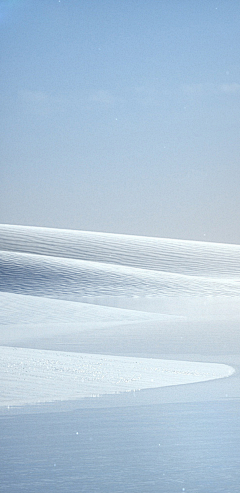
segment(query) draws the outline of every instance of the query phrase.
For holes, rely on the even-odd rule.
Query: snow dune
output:
[[[106,327],[129,326],[151,321],[178,320],[178,316],[140,311],[83,303],[85,299],[102,301],[108,296],[118,299],[140,299],[143,307],[145,299],[179,299],[184,295],[190,300],[201,298],[238,299],[240,294],[240,246],[229,245],[88,232],[5,225],[0,225],[0,344],[5,344],[0,349],[1,364],[0,371],[1,406],[16,405],[57,400],[77,399],[107,393],[113,393],[197,382],[230,376],[234,371],[230,366],[207,363],[199,363],[130,357],[73,353],[7,346],[14,346],[16,341],[29,340],[88,330],[97,333]]]

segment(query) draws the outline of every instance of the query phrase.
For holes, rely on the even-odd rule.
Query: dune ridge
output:
[[[1,224],[0,229],[0,250],[67,258],[120,265],[151,270],[189,275],[234,278],[240,278],[240,245],[234,245],[215,243],[128,235],[85,231],[65,230],[46,228]]]
[[[78,301],[87,296],[123,296],[156,297],[173,295],[210,296],[208,295],[240,296],[240,247],[235,245],[211,244],[178,240],[150,238],[102,233],[84,232],[2,225],[0,229],[0,269],[1,273],[0,290],[21,294],[27,294]]]
[[[31,404],[56,400],[79,399],[92,396],[191,383],[227,377],[233,374],[234,369],[227,365],[132,357],[116,356],[58,351],[47,349],[34,349],[33,345],[38,341],[38,348],[47,340],[76,340],[81,332],[89,333],[91,339],[96,333],[101,340],[101,330],[108,328],[109,342],[107,346],[111,355],[111,329],[125,325],[129,334],[136,324],[161,322],[161,331],[172,323],[178,324],[182,313],[187,318],[198,298],[216,300],[228,304],[233,301],[233,307],[239,306],[240,284],[240,246],[167,239],[163,239],[101,233],[6,225],[0,225],[0,344],[1,367],[0,374],[1,406]],[[149,313],[143,309],[151,299],[161,303],[165,298],[165,306],[171,309],[167,312]],[[181,306],[181,298],[187,297],[186,307],[180,311],[172,308],[174,297]],[[120,300],[118,308],[104,306],[107,296]],[[140,310],[135,309],[131,301],[140,298]],[[124,309],[123,299],[130,300],[128,310]],[[82,303],[86,298],[92,305]]]

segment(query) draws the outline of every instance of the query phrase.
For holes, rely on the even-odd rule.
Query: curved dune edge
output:
[[[88,397],[94,397],[105,394],[112,394],[166,386],[179,385],[210,380],[227,377],[233,374],[235,370],[231,367],[223,364],[191,362],[145,358],[125,357],[93,354],[77,353],[9,347],[0,347],[1,366],[0,371],[0,406],[16,406],[57,401],[76,400]]]

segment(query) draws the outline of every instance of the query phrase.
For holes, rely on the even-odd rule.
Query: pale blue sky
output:
[[[235,243],[240,243],[239,211],[240,205],[240,1],[195,0],[0,0],[0,39],[1,63],[0,92],[1,116],[0,222],[6,223],[91,230],[143,235]]]

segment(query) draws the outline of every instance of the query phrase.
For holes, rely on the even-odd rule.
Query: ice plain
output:
[[[234,245],[216,244],[178,240],[138,237],[112,234],[5,225],[0,225],[0,294],[1,310],[0,314],[1,374],[1,406],[9,406],[58,400],[79,399],[85,397],[197,382],[231,376],[235,370],[225,361],[208,357],[203,360],[182,361],[180,354],[185,352],[183,343],[175,358],[170,355],[173,346],[172,327],[177,334],[187,323],[196,328],[200,324],[214,327],[213,347],[209,348],[209,354],[214,353],[214,338],[217,342],[217,326],[233,320],[238,331],[240,283],[240,246]],[[154,331],[158,331],[158,342],[153,356],[141,358],[138,339],[142,337],[147,345]],[[136,338],[135,350],[133,344],[126,350],[129,339],[133,333]],[[168,338],[169,351],[163,350],[161,340]],[[105,340],[106,355],[103,351],[103,345],[96,342]],[[195,342],[202,335],[195,329]],[[118,341],[125,338],[126,344],[121,346]],[[167,359],[162,358],[163,353],[167,353]]]

